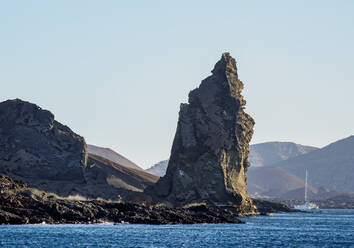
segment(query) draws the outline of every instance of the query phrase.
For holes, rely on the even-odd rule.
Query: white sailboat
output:
[[[309,202],[308,199],[308,192],[307,194],[308,188],[308,171],[306,168],[305,188],[305,195],[304,197],[305,203],[301,205],[296,205],[295,204],[294,209],[301,210],[305,211],[308,210],[318,209],[319,207],[314,203]]]

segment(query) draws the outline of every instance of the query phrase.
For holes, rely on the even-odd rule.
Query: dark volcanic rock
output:
[[[256,205],[258,212],[262,215],[268,215],[269,213],[280,212],[301,212],[301,211],[293,209],[290,209],[288,205],[283,203],[274,202],[266,201],[258,199],[253,199],[253,203]]]
[[[84,177],[83,170],[86,164],[87,157],[85,140],[82,137],[76,134],[66,126],[54,120],[54,116],[51,112],[42,109],[36,105],[16,99],[17,100],[10,100],[0,103],[0,171],[8,175],[17,179],[24,179],[33,186],[40,186],[45,189],[50,191],[60,187],[63,192],[74,190],[70,185],[84,182]],[[52,180],[62,181],[62,185],[52,185],[47,183]],[[64,182],[70,181],[69,186]]]
[[[247,193],[246,180],[246,173],[249,166],[248,158],[249,150],[249,143],[253,134],[254,120],[243,111],[246,103],[241,94],[244,85],[238,78],[236,61],[226,52],[217,63],[212,71],[212,75],[205,79],[198,88],[189,93],[189,104],[182,104],[180,109],[178,125],[166,174],[154,187],[147,188],[146,192],[158,198],[158,201],[166,202],[174,206],[178,206],[193,202],[204,202],[218,205],[229,204],[240,207],[241,212],[254,212],[255,208]]]
[[[49,192],[55,193],[61,196],[78,195],[90,198],[99,198],[116,200],[118,195],[123,198],[131,192],[142,192],[146,186],[155,183],[159,178],[143,171],[125,167],[121,165],[95,155],[87,155],[85,139],[78,135],[62,124],[54,120],[54,116],[51,112],[42,109],[36,105],[16,99],[0,103],[0,173],[4,173],[12,178],[24,181],[32,187]]]
[[[0,174],[0,224],[25,224],[40,223],[44,222],[49,224],[70,223],[100,223],[104,222],[125,223],[158,224],[182,224],[205,223],[244,223],[235,217],[236,216],[232,209],[225,209],[213,207],[201,206],[192,206],[188,208],[179,208],[173,209],[162,206],[146,206],[129,203],[113,202],[93,200],[89,201],[77,200],[69,200],[65,198],[58,198],[51,194],[45,192],[30,188],[24,183],[12,180],[6,176]]]

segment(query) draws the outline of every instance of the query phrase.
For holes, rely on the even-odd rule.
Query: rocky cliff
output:
[[[76,183],[80,184],[84,182],[83,170],[87,161],[86,144],[83,138],[75,133],[66,126],[54,120],[54,116],[51,112],[42,109],[34,104],[17,99],[15,100],[10,100],[0,103],[0,172],[4,173],[16,179],[24,179],[33,186],[39,186],[47,190],[52,191],[60,186],[62,191],[73,191],[72,185]],[[64,182],[60,185],[54,185],[47,182],[52,180]],[[70,181],[70,184],[64,183]]]
[[[156,182],[158,177],[137,169],[128,168],[98,156],[87,154],[85,140],[66,126],[56,121],[52,113],[39,107],[34,104],[16,99],[0,103],[0,173],[4,173],[12,178],[26,182],[31,187],[50,192],[63,196],[78,195],[91,198],[117,199],[117,195],[124,197],[131,192],[142,192],[146,186]]]
[[[247,193],[246,178],[247,169],[250,165],[248,161],[249,143],[253,134],[254,120],[243,111],[246,103],[241,94],[244,85],[238,78],[236,62],[228,53],[224,53],[212,71],[212,75],[205,79],[198,88],[189,93],[189,104],[181,104],[177,129],[166,174],[155,186],[147,188],[146,192],[156,196],[159,200],[176,206],[196,202],[205,202],[218,205],[230,204],[239,206],[244,212],[254,212],[254,207]]]

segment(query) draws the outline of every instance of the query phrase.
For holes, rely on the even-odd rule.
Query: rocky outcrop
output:
[[[119,223],[162,224],[183,224],[206,223],[244,223],[236,217],[232,209],[215,208],[203,205],[172,209],[162,206],[147,206],[130,203],[125,203],[116,201],[90,200],[59,198],[55,195],[27,187],[25,183],[13,180],[4,175],[0,175],[0,224],[28,224],[43,223],[52,224],[83,223],[87,224],[108,222]]]
[[[0,103],[0,172],[5,173],[10,176],[17,179],[22,179],[34,186],[39,186],[44,189],[51,191],[60,188],[64,192],[68,192],[73,191],[73,184],[80,184],[85,182],[83,171],[87,161],[86,144],[83,138],[75,133],[69,128],[54,120],[54,116],[51,112],[42,109],[34,104],[17,99],[15,100],[10,100]],[[48,183],[49,181],[64,182],[59,185],[55,185]]]
[[[177,129],[166,174],[155,186],[147,188],[146,192],[162,201],[174,206],[178,206],[194,202],[205,202],[210,204],[221,205],[227,204],[238,206],[242,212],[254,212],[255,208],[247,193],[246,178],[247,169],[250,165],[248,161],[249,143],[253,134],[254,120],[243,111],[246,103],[241,94],[243,83],[238,79],[236,61],[226,52],[217,63],[212,71],[212,75],[205,79],[198,88],[189,93],[189,104],[181,104]]]
[[[52,113],[39,107],[34,104],[16,99],[0,103],[0,172],[5,174],[15,179],[25,181],[31,187],[57,194],[61,196],[80,195],[84,197],[116,200],[118,195],[123,198],[131,192],[142,192],[146,186],[156,182],[158,177],[137,169],[128,168],[119,164],[92,154],[88,155],[84,138],[75,133],[66,126],[56,121]]]

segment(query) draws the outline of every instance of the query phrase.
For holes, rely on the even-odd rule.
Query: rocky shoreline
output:
[[[218,223],[235,223],[240,224],[245,222],[236,217],[240,215],[236,207],[228,206],[219,207],[200,204],[192,204],[188,206],[177,208],[169,208],[162,205],[147,206],[142,204],[116,202],[101,200],[65,199],[52,194],[41,191],[28,187],[26,183],[14,180],[5,175],[0,175],[0,224],[37,224],[41,223],[52,224],[92,224],[109,222],[119,224],[123,223],[138,224],[183,224]],[[265,214],[276,211],[282,211],[286,212],[290,211],[285,205],[266,202],[256,201],[255,204],[259,206],[260,214]]]
[[[148,206],[129,203],[113,202],[101,200],[80,200],[60,199],[53,195],[30,188],[23,182],[13,180],[4,175],[0,175],[0,224],[35,224],[39,223],[56,224],[90,224],[107,222],[120,223],[145,224],[184,224],[207,223],[244,223],[236,217],[235,212],[221,208],[199,205],[182,208],[169,208],[157,205],[153,206]]]

